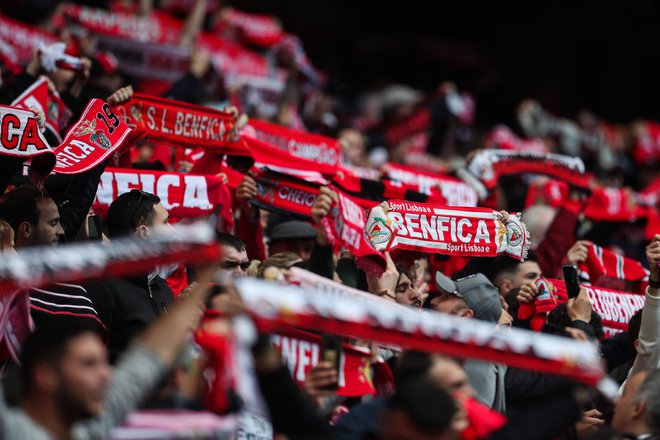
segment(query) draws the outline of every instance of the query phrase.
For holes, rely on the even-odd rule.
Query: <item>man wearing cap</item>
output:
[[[425,307],[439,312],[448,313],[470,319],[475,319],[505,325],[511,325],[512,317],[503,309],[497,288],[480,272],[454,281],[438,271],[435,276],[435,282],[440,294],[430,294],[425,303]],[[500,412],[505,412],[505,382],[506,366],[498,364],[470,360],[465,363],[465,370],[468,376],[470,383],[477,393],[476,397],[479,401]]]
[[[317,229],[305,222],[297,220],[288,220],[269,225],[269,245],[270,255],[283,252],[292,252],[296,254],[303,260],[309,260],[313,250],[315,240],[318,234]]]

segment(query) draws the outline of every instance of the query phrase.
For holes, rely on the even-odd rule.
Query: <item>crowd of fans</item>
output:
[[[223,258],[201,266],[163,265],[130,276],[42,286],[0,294],[0,343],[4,397],[0,402],[0,439],[162,438],[118,430],[134,412],[186,410],[185,429],[172,429],[170,437],[330,439],[660,439],[660,228],[657,217],[659,198],[660,130],[649,120],[616,126],[584,112],[576,121],[551,115],[537,101],[524,101],[518,109],[520,127],[482,127],[475,116],[478,100],[447,81],[428,94],[401,84],[389,84],[349,99],[334,94],[331,79],[312,65],[297,37],[286,33],[275,17],[245,13],[211,0],[107,1],[104,10],[56,2],[44,19],[21,23],[0,15],[0,25],[65,43],[65,53],[41,44],[24,57],[20,41],[0,29],[0,105],[10,106],[36,82],[45,77],[50,95],[46,106],[29,106],[51,146],[59,145],[92,99],[99,98],[116,107],[133,101],[137,92],[222,111],[232,120],[234,138],[250,137],[251,121],[262,120],[302,133],[313,133],[337,140],[340,152],[336,173],[353,173],[364,182],[361,195],[377,204],[387,198],[371,192],[377,182],[400,187],[387,171],[399,166],[419,179],[414,195],[442,194],[446,202],[460,191],[471,191],[476,205],[521,214],[532,243],[526,259],[419,254],[412,259],[385,252],[383,271],[367,271],[358,257],[335,243],[326,226],[338,202],[337,188],[315,178],[292,176],[317,188],[307,215],[268,203],[258,156],[254,168],[228,166],[219,152],[190,143],[178,146],[145,137],[81,173],[49,175],[45,182],[35,181],[24,157],[11,154],[11,123],[1,122],[0,189],[0,259],[35,246],[66,246],[89,240],[109,241],[128,236],[147,241],[157,234],[176,234],[173,223],[189,221],[168,198],[139,188],[137,179],[122,190],[116,182],[110,206],[102,207],[103,175],[130,170],[199,174],[218,179],[227,199],[196,219],[213,225]],[[368,361],[363,371],[369,392],[337,393],[344,366],[319,357],[321,338],[284,347],[282,328],[258,336],[233,281],[243,277],[261,278],[272,283],[288,284],[292,268],[298,268],[421,313],[434,312],[462,317],[466,326],[478,319],[504,331],[511,325],[596,345],[606,374],[621,387],[614,399],[567,377],[513,367],[501,362],[470,359],[347,338],[343,350],[358,350]],[[485,196],[457,179],[478,148],[580,157],[595,180],[588,189],[538,173],[503,174]],[[584,286],[590,284],[646,300],[629,315],[600,315],[598,303]],[[561,278],[565,263],[585,268],[578,297],[558,302],[548,279]],[[71,116],[59,128],[46,130],[42,122],[52,116],[52,95]],[[235,423],[203,430],[192,414],[207,411]],[[167,53],[164,63],[136,63],[130,51],[141,56]],[[300,366],[303,343],[317,351]],[[604,253],[613,257],[616,274],[607,271]],[[596,280],[590,265],[598,260],[604,268]],[[454,187],[442,189],[437,179],[447,177]],[[628,264],[643,275],[627,278]],[[114,26],[115,36],[101,31]]]

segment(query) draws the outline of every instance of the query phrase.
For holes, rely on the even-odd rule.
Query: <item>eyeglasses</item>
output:
[[[144,198],[148,198],[150,194],[144,191],[137,189],[133,189],[132,188],[131,193],[136,192],[138,192],[140,195],[134,211],[133,218],[134,227],[137,227],[138,219],[135,218],[137,215],[139,211],[140,206],[144,199]]]
[[[227,270],[233,270],[238,267],[240,267],[242,271],[247,271],[251,263],[248,261],[243,262],[233,261],[226,261],[222,263],[222,267]]]

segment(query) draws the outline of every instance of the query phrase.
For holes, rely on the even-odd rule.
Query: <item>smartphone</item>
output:
[[[102,228],[101,223],[101,219],[100,215],[96,214],[97,215],[91,215],[87,217],[88,225],[88,239],[94,241],[101,240]]]
[[[568,298],[574,298],[578,296],[580,288],[578,278],[578,274],[576,266],[572,265],[563,265],[563,271],[564,279],[567,291]]]
[[[330,362],[338,373],[341,371],[341,365],[343,353],[343,339],[338,336],[330,334],[325,334],[322,336],[321,347],[321,360],[323,361]],[[323,387],[324,390],[336,390],[340,387],[338,381],[337,382]]]

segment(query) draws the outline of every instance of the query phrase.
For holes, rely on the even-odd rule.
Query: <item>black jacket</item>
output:
[[[86,288],[89,296],[92,300],[101,319],[109,332],[109,340],[108,349],[110,361],[114,363],[119,355],[127,348],[131,341],[145,329],[149,324],[166,311],[168,306],[174,300],[172,292],[165,280],[157,276],[148,284],[146,275],[144,276],[109,279],[101,282],[88,284]]]

